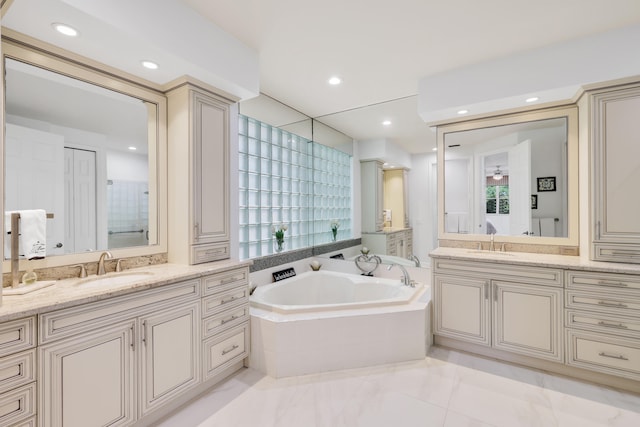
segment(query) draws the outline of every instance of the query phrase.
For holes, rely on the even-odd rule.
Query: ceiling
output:
[[[109,2],[87,2],[83,0],[15,0],[2,24],[89,57],[101,50],[111,55],[99,60],[153,81],[164,83],[175,77],[171,73],[199,66],[201,72],[213,69],[216,61],[238,62],[238,68],[229,72],[241,75],[244,62],[215,56],[206,58],[202,55],[186,62],[178,54],[164,59],[166,66],[154,73],[134,71],[119,63],[131,53],[135,59],[143,55],[153,24],[167,29],[156,37],[153,54],[164,54],[159,48],[180,39],[187,46],[216,50],[212,35],[201,21],[211,22],[238,40],[239,44],[258,53],[260,92],[359,140],[386,138],[410,153],[430,152],[435,145],[435,135],[417,115],[418,82],[421,78],[526,51],[640,23],[640,0],[483,0],[397,0],[393,2],[378,0],[177,0],[158,2],[113,0]],[[76,40],[73,47],[59,44],[50,35],[50,19],[68,16],[85,29],[82,40]],[[187,22],[169,23],[177,2],[190,7]],[[88,12],[92,7],[114,13],[104,22],[73,7],[82,7]],[[342,78],[342,85],[330,86],[327,82],[333,74]],[[95,49],[108,43],[117,49]],[[382,120],[392,120],[392,125],[382,126]]]
[[[213,22],[258,52],[260,63],[260,91],[357,139],[388,138],[411,153],[428,152],[435,146],[435,134],[428,130],[417,114],[417,91],[419,78],[515,53],[640,23],[640,0],[617,0],[606,2],[599,0],[462,0],[452,1],[430,0],[363,0],[355,1],[333,0],[316,1],[302,0],[182,0]],[[326,81],[333,75],[339,76],[343,82],[338,86],[329,86]],[[387,118],[393,124],[386,127],[380,123]]]

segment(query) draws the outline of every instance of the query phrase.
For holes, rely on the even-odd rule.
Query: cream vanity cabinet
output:
[[[11,321],[0,324],[0,426],[28,425],[35,422],[36,406],[36,317],[31,317],[23,319]]]
[[[368,247],[372,254],[384,254],[403,257],[407,257],[413,254],[413,236],[412,229],[403,229],[405,230],[371,233],[362,233],[362,245]]]
[[[563,361],[562,315],[563,311],[563,270],[501,264],[489,262],[433,258],[434,333],[437,341],[439,337],[455,340],[447,343],[463,342],[552,361]]]
[[[232,133],[231,129],[236,118],[234,102],[210,92],[188,84],[184,84],[168,92],[168,114],[169,160],[173,167],[169,167],[169,262],[196,264],[229,258],[230,242],[229,193],[230,165],[230,140]]]
[[[383,212],[383,192],[384,180],[383,163],[379,161],[374,160],[372,161],[363,161],[360,163],[361,175],[361,196],[362,218],[362,232],[375,232],[382,231],[384,223]]]
[[[567,359],[567,365],[640,381],[640,275],[581,271],[567,271],[566,283],[565,312]]]
[[[39,377],[39,418],[41,427],[55,426],[128,425],[200,383],[200,355],[201,349],[200,326],[200,279],[195,279],[131,295],[46,313],[40,316]]]
[[[640,182],[640,145],[637,140],[640,133],[640,84],[593,92],[589,95],[592,121],[591,132],[592,202],[592,260],[640,263],[640,200],[637,187]]]

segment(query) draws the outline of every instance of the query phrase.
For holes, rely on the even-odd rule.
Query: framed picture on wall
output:
[[[541,177],[537,178],[537,186],[538,192],[555,191],[556,191],[556,178],[554,177]]]
[[[531,195],[531,209],[537,209],[538,205],[538,196],[536,195]]]

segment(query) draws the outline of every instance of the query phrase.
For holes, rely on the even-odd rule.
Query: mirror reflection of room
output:
[[[12,59],[6,58],[6,152],[5,211],[17,211],[31,209],[43,209],[55,215],[47,224],[47,256],[145,245],[149,245],[149,163],[147,154],[149,139],[149,119],[156,116],[156,106],[132,97]]]
[[[445,202],[444,223],[445,233],[462,234],[493,234],[506,236],[567,237],[567,128],[566,117],[447,133],[444,135],[445,157]]]

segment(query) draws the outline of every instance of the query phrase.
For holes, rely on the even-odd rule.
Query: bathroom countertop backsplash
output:
[[[87,279],[71,278],[56,281],[54,285],[23,295],[3,295],[0,310],[0,322],[22,318],[59,309],[71,307],[115,297],[200,277],[232,269],[251,265],[250,261],[240,262],[236,260],[224,260],[200,265],[158,264],[124,270],[122,273],[150,272],[149,277],[134,282],[117,285],[84,286],[78,282]],[[95,273],[87,278],[96,278]]]
[[[462,248],[439,247],[429,254],[431,258],[465,260],[480,261],[501,264],[521,265],[554,268],[595,271],[611,273],[634,274],[640,274],[640,264],[631,264],[604,262],[592,261],[584,257],[549,254],[517,252],[494,252],[483,250],[484,251]]]

